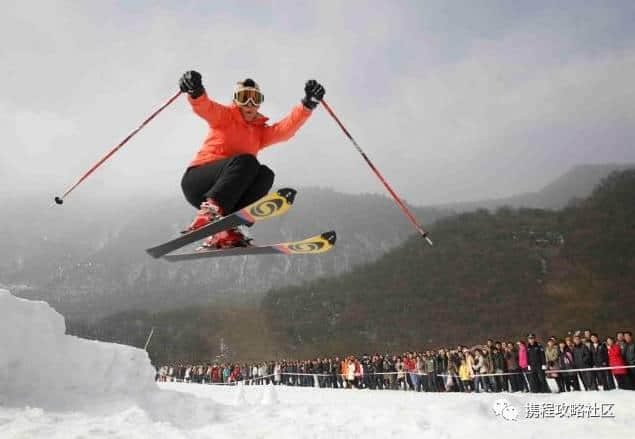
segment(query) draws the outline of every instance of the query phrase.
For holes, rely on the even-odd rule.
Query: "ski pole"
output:
[[[72,186],[61,196],[56,196],[54,199],[56,204],[63,204],[63,199],[78,186],[101,165],[114,154],[138,132],[157,115],[177,98],[183,92],[179,91],[145,120],[141,124],[141,125],[131,132],[128,136],[96,163]]]
[[[397,204],[402,210],[406,216],[423,238],[432,246],[434,244],[429,237],[427,232],[423,229],[414,216],[405,205],[400,198],[387,182],[381,174],[345,127],[326,102],[322,99],[322,103],[324,107],[337,123],[346,135],[351,141],[357,150],[362,156],[375,174],[383,184],[391,195]]]

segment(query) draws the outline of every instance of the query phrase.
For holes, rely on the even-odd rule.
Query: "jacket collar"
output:
[[[254,121],[250,122],[245,121],[242,115],[238,106],[234,103],[232,103],[231,108],[233,112],[235,117],[240,121],[246,125],[256,125],[258,126],[263,125],[270,119],[260,113],[257,113],[258,117]]]

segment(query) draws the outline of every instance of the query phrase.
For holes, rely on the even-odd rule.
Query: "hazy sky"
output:
[[[267,99],[260,111],[276,121],[301,99],[304,81],[314,77],[326,85],[326,99],[396,190],[410,202],[421,204],[490,198],[537,189],[575,164],[635,161],[635,2],[628,0],[595,2],[565,1],[310,1],[13,1],[3,5],[0,20],[0,133],[0,193],[28,191],[47,200],[60,193],[177,90],[178,77],[188,68],[201,71],[209,96],[229,104],[234,82],[249,76],[259,82]],[[206,124],[192,113],[186,99],[181,98],[159,116],[70,197],[111,195],[119,197],[157,192],[180,198],[180,177],[207,133]],[[325,110],[319,109],[292,141],[270,148],[259,157],[277,172],[276,186],[325,185],[344,192],[385,192]]]

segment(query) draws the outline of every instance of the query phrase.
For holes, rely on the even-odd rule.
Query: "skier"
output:
[[[188,93],[188,99],[194,112],[209,123],[210,130],[203,144],[183,176],[181,186],[187,201],[199,210],[193,222],[183,233],[188,233],[250,204],[267,194],[273,184],[274,174],[272,170],[258,161],[256,157],[260,150],[273,144],[289,140],[307,120],[325,94],[325,88],[315,80],[307,81],[304,88],[305,95],[297,106],[282,120],[272,125],[265,124],[268,119],[258,112],[264,98],[257,83],[249,78],[237,83],[233,96],[233,102],[229,107],[215,102],[208,97],[202,83],[201,74],[195,71],[186,71],[179,80],[180,91]],[[218,233],[208,238],[203,244],[204,248],[218,249],[245,246],[250,242],[238,228]]]

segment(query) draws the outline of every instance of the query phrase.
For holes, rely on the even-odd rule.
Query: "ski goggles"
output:
[[[250,103],[254,106],[259,106],[264,100],[264,95],[258,90],[254,88],[243,88],[234,92],[233,100],[240,106],[245,106]]]

